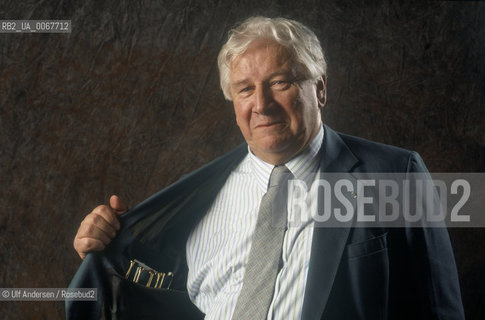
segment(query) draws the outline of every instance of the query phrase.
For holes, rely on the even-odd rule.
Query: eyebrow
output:
[[[250,81],[248,79],[245,79],[231,83],[232,88],[233,87],[237,87],[245,85],[249,83]]]
[[[288,76],[291,78],[295,78],[292,74],[291,76],[291,72],[287,71],[278,71],[269,75],[268,78],[269,79],[273,78],[277,76]],[[232,82],[231,85],[233,87],[237,87],[245,85],[251,82],[249,79],[244,79],[234,82]]]

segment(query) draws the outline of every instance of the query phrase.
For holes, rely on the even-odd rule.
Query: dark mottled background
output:
[[[95,205],[105,202],[112,193],[120,194],[133,205],[190,171],[237,145],[242,139],[236,127],[230,103],[225,102],[218,86],[216,56],[230,26],[250,15],[288,16],[304,22],[317,32],[328,56],[328,104],[324,113],[324,121],[336,130],[419,151],[433,172],[483,172],[485,163],[484,112],[485,3],[441,1],[400,2],[328,1],[188,1],[122,0],[121,1],[1,1],[0,19],[71,19],[73,28],[72,34],[0,34],[0,287],[66,287],[80,262],[72,247],[72,241],[80,221]],[[450,229],[459,270],[463,297],[468,319],[484,319],[485,257],[482,247],[485,237],[484,229]],[[62,319],[64,315],[63,302],[0,302],[0,319]]]

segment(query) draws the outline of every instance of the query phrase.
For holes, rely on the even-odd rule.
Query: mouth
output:
[[[258,124],[255,128],[269,128],[275,126],[284,125],[284,122],[282,121],[272,121],[270,122],[266,122]]]

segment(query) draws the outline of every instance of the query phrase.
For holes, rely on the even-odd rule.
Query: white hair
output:
[[[320,43],[314,32],[302,24],[296,21],[284,18],[270,18],[258,16],[249,18],[229,31],[229,37],[226,43],[222,47],[218,56],[218,65],[220,76],[220,84],[226,100],[232,100],[230,89],[230,65],[234,58],[245,51],[253,41],[260,39],[272,39],[282,46],[286,48],[293,58],[293,62],[304,67],[302,76],[308,79],[316,79],[326,74],[326,63]]]

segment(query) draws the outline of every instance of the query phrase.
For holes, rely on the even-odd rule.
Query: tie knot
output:
[[[283,181],[288,180],[291,174],[290,170],[284,165],[280,165],[274,167],[270,176],[269,187],[272,187],[280,185]]]

